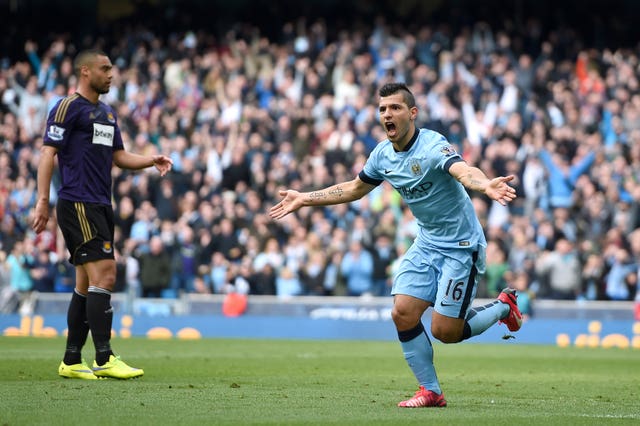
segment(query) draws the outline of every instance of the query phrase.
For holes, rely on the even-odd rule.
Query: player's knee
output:
[[[89,286],[93,286],[105,289],[111,291],[115,288],[116,276],[116,265],[115,261],[104,260],[90,263],[85,266],[87,273]]]
[[[111,277],[106,277],[101,284],[103,287],[104,288],[112,292],[115,287],[115,276],[109,276]]]
[[[107,290],[111,291],[115,288],[116,278],[116,273],[106,272],[101,275],[94,285],[95,286]]]
[[[413,327],[419,321],[419,317],[410,311],[395,307],[392,309],[391,316],[393,321],[397,329],[404,330]]]

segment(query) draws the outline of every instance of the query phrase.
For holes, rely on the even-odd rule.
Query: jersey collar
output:
[[[409,151],[417,139],[419,134],[419,130],[416,126],[414,134],[410,140],[403,149],[402,152],[406,152]],[[400,152],[395,149],[395,146],[393,151]]]

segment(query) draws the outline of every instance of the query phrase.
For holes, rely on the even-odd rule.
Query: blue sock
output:
[[[509,313],[509,306],[497,300],[490,303],[489,304],[471,309],[467,315],[463,335],[463,340],[480,334],[486,330]]]
[[[404,356],[415,377],[418,381],[425,389],[430,390],[438,394],[442,393],[437,377],[433,360],[433,347],[421,321],[417,326],[410,330],[402,331],[397,332],[403,350]]]

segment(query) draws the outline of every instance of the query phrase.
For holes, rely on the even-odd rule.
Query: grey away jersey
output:
[[[388,181],[400,194],[421,226],[420,238],[428,244],[442,248],[455,248],[474,247],[479,244],[486,247],[486,242],[482,228],[476,216],[472,202],[463,185],[448,173],[449,165],[463,160],[442,134],[426,129],[419,129],[404,151],[400,152],[395,151],[390,140],[381,141],[373,150],[359,175],[360,179],[370,184],[379,185],[384,180]]]

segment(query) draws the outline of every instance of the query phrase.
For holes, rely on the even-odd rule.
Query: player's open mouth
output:
[[[390,122],[386,122],[385,125],[386,130],[388,134],[395,134],[396,130],[396,127],[394,123]]]

